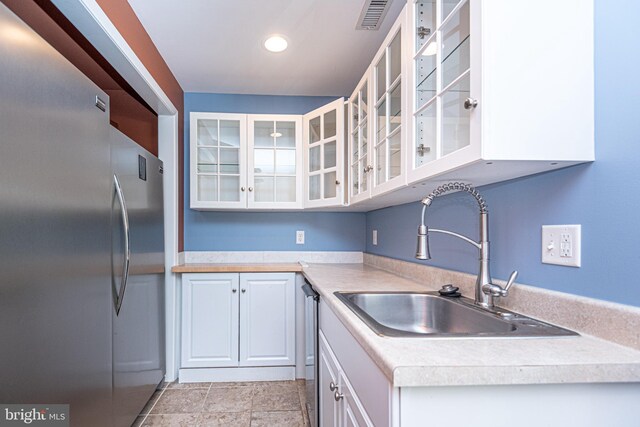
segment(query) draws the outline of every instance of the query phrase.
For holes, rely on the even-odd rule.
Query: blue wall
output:
[[[189,113],[193,111],[208,112],[251,113],[304,114],[335,99],[335,97],[272,96],[192,93],[185,93],[184,103],[185,111],[184,139],[185,143],[185,182],[184,243],[185,251],[244,251],[261,250],[284,251],[290,250],[319,251],[344,250],[363,251],[365,239],[365,215],[361,213],[328,213],[306,212],[275,213],[237,212],[202,212],[189,209]],[[305,245],[295,245],[295,230],[305,230]]]
[[[636,104],[640,94],[640,50],[637,46],[640,30],[635,20],[640,14],[640,2],[632,0],[607,1],[597,0],[595,10],[595,92],[596,162],[536,176],[483,187],[481,191],[489,204],[493,276],[504,280],[514,268],[520,271],[519,282],[596,298],[640,306],[640,283],[638,269],[640,262],[640,117]],[[367,252],[414,261],[416,228],[419,223],[420,206],[418,202],[367,213]],[[542,224],[582,224],[582,268],[573,268],[541,264],[541,228]],[[455,194],[438,198],[427,211],[427,225],[459,231],[476,238],[478,232],[477,207],[469,195]],[[431,239],[432,265],[473,273],[477,273],[477,251],[469,245],[454,238],[434,234]],[[371,245],[371,232],[374,228],[378,230],[379,246]]]

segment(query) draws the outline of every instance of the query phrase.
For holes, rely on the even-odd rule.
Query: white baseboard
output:
[[[219,368],[184,368],[179,370],[179,383],[214,382],[264,381],[296,380],[295,366],[287,366],[285,367],[241,367]]]

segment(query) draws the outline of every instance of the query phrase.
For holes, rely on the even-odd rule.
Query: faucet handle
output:
[[[518,275],[518,271],[514,270],[511,274],[504,289],[503,288],[500,295],[504,297],[508,295],[508,291],[515,281]]]
[[[483,285],[482,290],[485,294],[489,294],[495,297],[504,297],[508,296],[508,292],[510,288],[513,284],[518,274],[518,271],[513,271],[510,276],[505,287],[503,288],[500,286],[492,283]]]

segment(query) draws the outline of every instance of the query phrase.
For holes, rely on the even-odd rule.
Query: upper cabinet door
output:
[[[305,207],[341,206],[344,202],[344,115],[344,99],[340,98],[305,115],[303,121],[304,133],[305,173],[306,188],[305,197]]]
[[[415,3],[413,13],[413,60],[415,68],[415,86],[413,112],[415,128],[414,144],[408,158],[410,182],[434,172],[438,173],[440,169],[433,170],[433,161],[439,159],[445,170],[470,161],[478,157],[480,140],[479,135],[480,120],[475,106],[479,103],[480,82],[479,75],[479,53],[472,54],[477,47],[477,41],[471,31],[474,24],[471,19],[473,3],[469,0],[422,0]]]
[[[371,99],[370,70],[363,76],[356,89],[349,99],[349,156],[348,163],[350,203],[356,203],[362,200],[370,197],[370,191],[371,187],[369,183],[373,168],[371,158],[369,146],[370,134],[369,100]]]
[[[303,189],[301,184],[302,172],[302,123],[301,116],[295,115],[248,115],[248,166],[248,207],[256,209],[295,209],[302,208],[302,199]]]
[[[244,208],[246,204],[246,194],[243,190],[246,186],[246,115],[240,114],[198,113],[190,113],[190,207],[196,209],[219,208]]]
[[[406,182],[406,177],[404,159],[405,142],[407,135],[407,129],[406,106],[407,102],[406,61],[405,25],[407,8],[405,7],[391,29],[373,62],[372,82],[373,96],[371,100],[373,136],[371,151],[373,157],[372,182],[372,196],[403,186]]]

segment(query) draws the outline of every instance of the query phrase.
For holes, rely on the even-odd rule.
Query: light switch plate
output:
[[[374,229],[372,232],[372,243],[373,245],[377,245],[378,243],[378,231]]]
[[[577,267],[581,267],[581,225],[542,225],[542,263],[552,264],[566,266]]]

